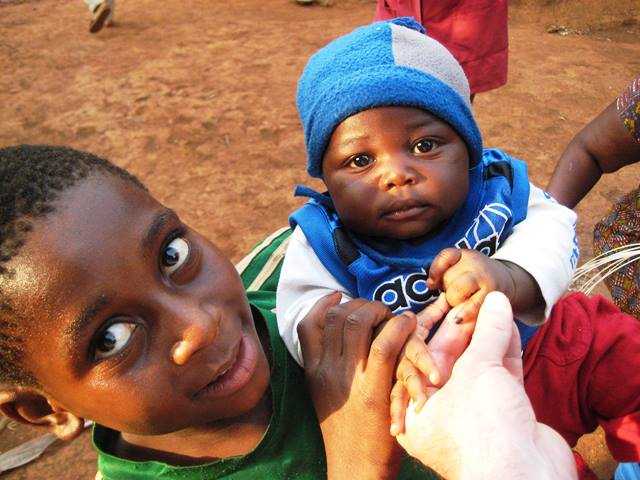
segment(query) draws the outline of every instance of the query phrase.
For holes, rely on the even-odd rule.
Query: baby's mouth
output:
[[[382,218],[395,221],[401,221],[410,220],[421,215],[430,208],[431,208],[429,204],[423,202],[413,201],[407,201],[403,202],[397,202],[392,204],[382,212]]]

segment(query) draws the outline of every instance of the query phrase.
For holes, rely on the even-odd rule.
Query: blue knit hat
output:
[[[469,85],[461,66],[443,45],[425,35],[422,26],[410,17],[402,17],[390,21],[378,22],[360,28],[331,42],[310,58],[298,83],[297,106],[304,129],[308,160],[307,172],[313,177],[322,177],[322,159],[334,129],[347,118],[357,113],[371,108],[385,106],[409,106],[424,109],[450,124],[467,144],[471,164],[475,166],[482,156],[482,138],[471,111]]]

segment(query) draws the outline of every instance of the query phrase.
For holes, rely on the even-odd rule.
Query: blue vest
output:
[[[352,296],[383,302],[396,314],[408,309],[418,312],[437,297],[440,292],[428,290],[426,283],[430,264],[440,251],[448,247],[475,249],[489,256],[493,254],[510,234],[514,226],[526,217],[529,195],[529,183],[526,164],[497,149],[484,149],[482,161],[469,170],[469,192],[465,202],[445,225],[422,243],[416,244],[400,240],[363,237],[347,230],[342,224],[327,193],[321,194],[305,187],[297,187],[296,194],[310,197],[309,201],[289,217],[291,227],[299,226],[316,254],[325,267]],[[523,347],[537,329],[516,321],[521,336]]]

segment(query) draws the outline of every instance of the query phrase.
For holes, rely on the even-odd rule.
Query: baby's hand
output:
[[[430,266],[427,283],[428,289],[437,289],[445,292],[447,303],[453,307],[461,306],[457,316],[458,323],[475,320],[486,295],[492,291],[499,291],[505,294],[512,301],[515,290],[514,280],[508,267],[500,261],[492,259],[477,251],[465,249],[448,248],[441,251]]]
[[[439,298],[418,314],[417,328],[406,344],[396,371],[397,381],[392,390],[390,403],[391,425],[390,432],[394,436],[404,432],[404,420],[409,398],[413,400],[416,410],[420,410],[429,396],[436,392],[438,387],[445,383],[450,376],[454,363],[467,347],[471,337],[475,322],[455,323],[457,308],[447,314],[450,308],[443,293]],[[444,316],[444,321],[428,345],[424,342],[429,332]]]

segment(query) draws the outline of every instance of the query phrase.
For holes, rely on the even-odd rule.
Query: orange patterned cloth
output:
[[[636,141],[640,142],[640,77],[638,77],[626,88],[618,98],[616,104],[618,113],[620,116],[625,126]]]
[[[640,188],[629,193],[616,203],[611,213],[597,224],[594,230],[594,249],[597,256],[614,248],[640,242]],[[640,260],[633,262],[609,277],[605,281],[615,302],[621,310],[640,318]],[[616,104],[618,113],[622,121],[635,140],[640,142],[640,76],[626,88],[618,98]]]
[[[640,188],[629,193],[616,203],[610,214],[599,222],[594,229],[594,254],[599,255],[612,249],[633,243],[640,243]],[[613,300],[620,309],[640,319],[640,260],[631,263],[607,278],[605,282],[611,293]]]

